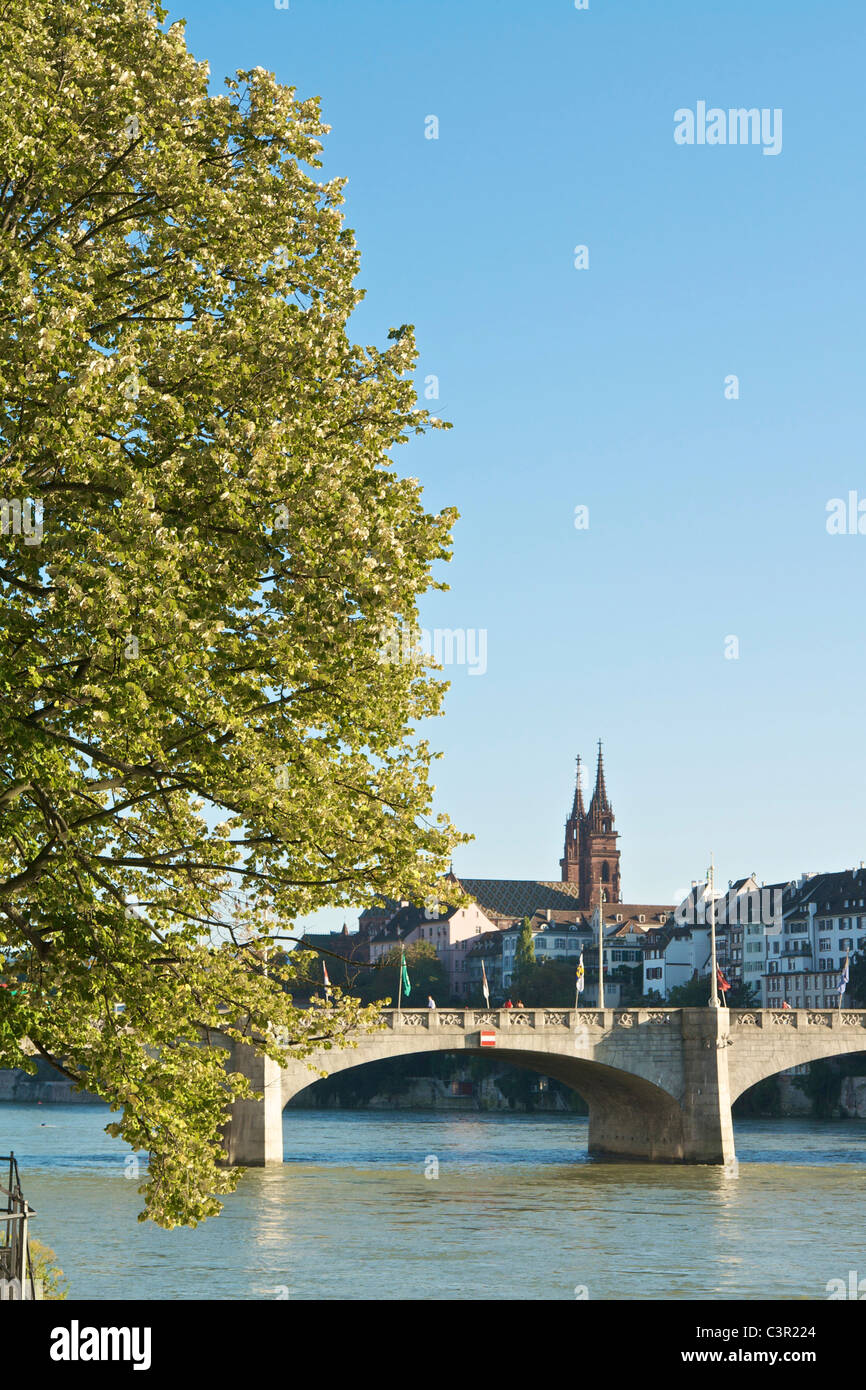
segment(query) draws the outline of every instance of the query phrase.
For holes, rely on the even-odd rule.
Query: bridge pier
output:
[[[278,1063],[263,1055],[250,1045],[233,1042],[227,1067],[249,1078],[255,1090],[263,1093],[263,1100],[240,1100],[235,1102],[223,1131],[226,1161],[231,1166],[262,1166],[283,1161],[282,1116],[282,1070]]]
[[[595,1066],[576,1086],[590,1104],[588,1152],[598,1157],[625,1158],[655,1162],[672,1162],[729,1165],[735,1158],[728,1070],[728,1015],[726,1009],[681,1009],[682,1100],[637,1076],[619,1072],[609,1076],[607,1068]]]
[[[683,1009],[682,1025],[684,1060],[684,1161],[729,1165],[735,1161],[735,1155],[729,1078],[730,1014],[728,1009],[721,1007],[717,1009]]]

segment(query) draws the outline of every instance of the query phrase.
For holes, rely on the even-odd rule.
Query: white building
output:
[[[779,1007],[784,1001],[792,1008],[836,1008],[840,1002],[839,985],[846,957],[851,961],[857,952],[866,950],[866,866],[861,862],[859,868],[831,873],[805,874],[790,887],[785,902],[782,934],[772,943],[763,980],[765,1004],[769,1007]]]

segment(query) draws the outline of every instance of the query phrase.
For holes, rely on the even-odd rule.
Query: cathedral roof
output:
[[[579,914],[580,889],[577,884],[560,881],[479,879],[460,877],[458,881],[463,889],[476,900],[480,908],[490,917],[532,917],[539,909],[567,910],[574,920]]]

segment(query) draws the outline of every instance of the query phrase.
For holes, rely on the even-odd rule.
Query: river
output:
[[[286,1164],[276,1169],[250,1170],[220,1216],[193,1230],[166,1232],[135,1220],[142,1202],[127,1172],[129,1151],[102,1131],[110,1116],[101,1105],[49,1106],[9,1103],[0,1106],[0,1152],[16,1151],[26,1195],[37,1211],[33,1232],[54,1249],[70,1283],[70,1299],[531,1299],[826,1299],[828,1280],[866,1274],[866,1121],[742,1120],[734,1123],[739,1166],[736,1177],[716,1168],[600,1163],[586,1157],[587,1119],[569,1114],[286,1111],[284,1117]]]

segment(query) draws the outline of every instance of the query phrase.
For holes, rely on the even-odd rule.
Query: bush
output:
[[[68,1284],[62,1270],[57,1263],[55,1252],[38,1239],[29,1239],[29,1249],[33,1278],[38,1288],[41,1283],[41,1299],[49,1301],[61,1301],[66,1299],[68,1294]]]

